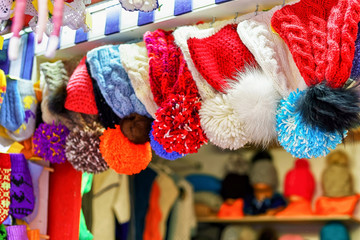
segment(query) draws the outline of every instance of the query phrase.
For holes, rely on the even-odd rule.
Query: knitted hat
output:
[[[341,151],[335,151],[330,153],[327,157],[327,165],[323,173],[322,177],[323,195],[327,197],[342,197],[354,195],[353,177],[350,170],[348,156],[345,152]]]
[[[358,33],[357,38],[355,44],[355,51],[352,68],[350,78],[355,80],[359,80],[360,76],[360,24],[359,22],[358,29]]]
[[[91,127],[84,126],[79,126],[72,130],[66,139],[66,145],[65,152],[67,160],[71,163],[74,168],[79,171],[91,173],[99,173],[107,170],[108,166],[101,154],[99,147],[100,141],[99,137],[101,136],[104,129],[100,127],[94,122]]]
[[[130,11],[135,11],[150,12],[158,8],[159,7],[158,2],[157,0],[119,0],[120,3],[125,10]]]
[[[28,240],[27,233],[26,225],[12,225],[14,226],[9,226],[6,228],[7,234],[7,239],[10,240],[16,240],[20,239],[24,240]]]
[[[155,113],[158,107],[154,100],[154,97],[150,88],[149,75],[149,62],[147,50],[143,41],[138,43],[126,44],[121,44],[119,47],[121,62],[131,81],[132,86],[135,92],[136,96],[144,105],[148,113],[155,119]]]
[[[44,122],[50,124],[59,122],[59,119],[56,113],[50,111],[49,106],[50,98],[54,96],[56,97],[59,94],[55,93],[58,89],[63,90],[68,81],[67,71],[66,70],[63,62],[58,61],[53,63],[47,62],[40,64],[40,87],[42,90],[42,100],[41,104],[42,118]],[[63,106],[56,106],[60,108],[63,108]],[[62,109],[59,110],[62,111]]]
[[[272,9],[270,11],[262,12],[255,16],[238,24],[237,31],[243,43],[253,55],[261,68],[249,68],[236,75],[238,81],[233,83],[228,91],[232,105],[237,114],[239,119],[244,125],[245,134],[257,145],[266,147],[272,140],[276,139],[276,111],[278,103],[282,97],[287,97],[290,92],[298,88],[305,89],[306,85],[298,70],[292,57],[286,45],[280,37],[271,30],[271,18],[275,11],[281,8],[280,6]]]
[[[321,229],[320,236],[320,240],[350,240],[350,237],[347,229],[342,223],[336,222],[332,222],[327,224]]]
[[[254,184],[263,183],[268,185],[271,186],[275,192],[278,186],[278,176],[277,171],[271,159],[267,158],[259,159],[257,159],[255,154],[255,158],[253,158],[252,162],[252,166],[251,166],[249,175],[251,184],[254,185]]]
[[[293,195],[300,196],[307,200],[311,202],[312,200],[315,188],[315,180],[313,175],[310,170],[309,162],[305,159],[296,159],[294,168],[287,173],[285,177],[284,188],[284,196],[289,197]]]
[[[31,81],[18,81],[18,87],[20,95],[24,109],[25,116],[23,124],[15,131],[11,132],[12,131],[7,131],[7,134],[14,140],[20,142],[25,140],[31,137],[33,134],[35,130],[36,120],[36,113],[38,105],[37,101],[35,97],[35,93],[33,87],[33,85]]]
[[[287,234],[288,235],[284,235],[279,238],[279,240],[304,240],[304,239],[303,237],[299,235],[295,235]]]
[[[139,144],[144,144],[149,141],[150,141],[149,134],[151,129],[152,119],[145,116],[140,115],[136,113],[134,113],[122,119],[120,123],[121,130],[125,137],[127,137],[132,143]]]
[[[87,53],[87,61],[90,67],[91,76],[95,79],[101,92],[107,103],[120,118],[126,117],[132,113],[137,113],[146,116],[150,116],[147,112],[144,106],[136,97],[129,78],[120,61],[119,46],[113,45],[108,45],[93,49]]]
[[[3,70],[0,69],[0,108],[1,108],[6,91],[6,76]]]
[[[145,32],[144,37],[149,56],[149,79],[151,88],[155,101],[160,107],[156,113],[156,118],[153,125],[153,132],[154,138],[166,151],[170,153],[174,151],[181,154],[196,153],[198,150],[207,140],[200,125],[200,119],[198,113],[200,106],[198,91],[187,65],[179,48],[174,44],[174,37],[171,31],[166,31],[159,29],[153,32]]]
[[[181,49],[189,68],[198,88],[202,101],[202,105],[199,112],[200,116],[201,125],[206,135],[212,143],[222,148],[238,149],[246,144],[248,140],[243,131],[242,124],[234,113],[234,108],[230,105],[228,96],[223,94],[217,93],[219,91],[224,92],[228,86],[228,81],[234,81],[233,77],[237,71],[242,71],[245,65],[256,65],[254,58],[241,41],[236,32],[236,24],[232,21],[225,21],[210,29],[201,29],[201,26],[191,26],[178,28],[174,33],[176,43]],[[237,22],[250,16],[246,14],[234,22]]]
[[[145,169],[151,161],[152,155],[150,143],[140,144],[135,144],[130,142],[122,133],[119,125],[115,125],[115,129],[109,129],[105,130],[103,134],[100,138],[100,151],[105,161],[106,161],[110,168],[121,174],[125,174],[129,175],[136,174]]]
[[[67,91],[67,95],[65,103],[65,108],[72,111],[77,112],[88,114],[98,114],[98,109],[97,111],[93,89],[92,82],[90,77],[87,71],[86,64],[86,56],[80,62],[78,66],[75,70],[70,78],[66,89]]]
[[[52,163],[62,163],[66,161],[65,150],[66,138],[69,133],[69,131],[65,126],[60,123],[58,125],[42,123],[35,131],[33,141],[35,152],[38,156],[44,158],[44,160],[49,161]]]
[[[25,114],[24,109],[18,89],[18,83],[17,81],[10,78],[7,78],[7,87],[6,92],[2,106],[0,110],[0,125],[4,126],[7,130],[12,131],[16,131],[21,125],[24,122],[25,118]]]
[[[255,230],[248,226],[243,226],[232,225],[228,226],[222,231],[221,236],[221,240],[256,240],[256,234]]]
[[[106,103],[106,101],[101,93],[100,89],[97,82],[92,76],[91,74],[89,65],[87,63],[87,69],[89,73],[92,80],[94,95],[96,104],[99,114],[99,120],[101,124],[102,124],[104,128],[115,128],[115,125],[119,124],[121,120],[114,112],[110,106]]]
[[[355,41],[357,37],[358,29],[358,24],[360,20],[360,2],[357,0],[330,0],[325,2],[322,0],[313,1],[307,0],[301,0],[300,2],[286,6],[275,12],[271,22],[274,29],[284,40],[293,56],[294,60],[300,71],[300,72],[309,88],[297,103],[297,112],[299,112],[304,123],[313,127],[318,127],[321,131],[328,132],[338,132],[342,133],[347,129],[357,126],[359,120],[360,106],[359,108],[360,101],[357,92],[354,88],[342,88],[350,76],[355,50]]]

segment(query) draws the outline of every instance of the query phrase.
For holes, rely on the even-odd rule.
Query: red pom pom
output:
[[[207,143],[207,139],[201,127],[200,122],[199,112],[201,105],[199,98],[195,96],[177,94],[173,94],[168,97],[168,100],[163,103],[156,113],[156,118],[153,125],[153,133],[154,139],[162,145],[167,152],[176,152],[183,154],[196,153],[203,144]]]

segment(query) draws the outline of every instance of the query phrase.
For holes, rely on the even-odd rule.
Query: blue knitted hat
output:
[[[91,75],[97,82],[101,92],[107,103],[120,118],[124,118],[132,113],[137,113],[141,115],[151,117],[147,112],[144,106],[137,98],[133,89],[129,78],[121,63],[120,59],[119,46],[117,45],[107,45],[94,49],[87,53],[87,61],[90,67]]]
[[[320,236],[320,240],[350,240],[349,234],[348,231],[344,225],[338,222],[332,222],[327,224],[321,229]]]
[[[2,106],[0,112],[0,125],[4,126],[7,130],[11,131],[15,131],[21,126],[25,119],[25,113],[20,94],[18,90],[18,85],[17,80],[12,80],[14,79],[7,78],[7,87]]]
[[[359,24],[359,29],[357,37],[355,44],[355,52],[351,74],[350,78],[356,80],[360,80],[360,22]]]

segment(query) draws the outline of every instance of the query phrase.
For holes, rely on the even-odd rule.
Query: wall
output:
[[[225,164],[231,153],[231,151],[223,151],[211,145],[203,146],[197,154],[192,154],[173,162],[167,161],[166,162],[172,169],[178,169],[181,174],[185,175],[192,172],[199,172],[211,174],[220,178],[223,178],[225,173]],[[281,233],[299,233],[309,240],[318,240],[319,231],[324,224],[302,224],[298,225],[292,224],[271,224]],[[347,152],[351,160],[350,166],[354,177],[355,190],[360,193],[359,175],[360,171],[360,142],[339,145],[337,149],[343,150]],[[292,168],[295,160],[291,155],[281,148],[275,148],[270,150],[271,153],[274,159],[274,163],[277,168],[280,182],[283,183],[284,178],[287,171]],[[320,180],[322,172],[325,166],[325,158],[318,158],[314,159],[310,159],[311,168],[317,182],[315,198],[321,194]],[[353,240],[360,239],[360,225],[350,225]],[[246,159],[250,159],[254,151],[255,150],[249,148],[241,150],[241,151]],[[360,219],[360,208],[358,208],[355,214],[356,217]],[[278,190],[282,192],[283,187],[281,183]],[[252,225],[255,227],[260,228],[261,226]],[[200,168],[196,169],[197,165]]]

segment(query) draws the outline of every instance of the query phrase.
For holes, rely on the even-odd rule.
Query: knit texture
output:
[[[87,127],[83,128],[79,126],[73,129],[67,137],[66,140],[66,145],[65,152],[67,160],[71,163],[74,168],[79,171],[91,173],[99,173],[105,171],[109,168],[102,156],[99,149],[100,141],[99,137],[101,136],[104,129],[98,126],[94,123],[92,127]]]
[[[159,29],[153,32],[148,32],[144,34],[144,40],[148,49],[149,59],[149,76],[151,89],[153,93],[155,102],[160,106],[156,113],[156,118],[153,124],[153,134],[154,138],[168,153],[175,152],[182,154],[195,153],[207,140],[200,124],[200,118],[198,112],[201,105],[199,98],[198,90],[179,47],[176,46],[172,32]]]
[[[9,214],[15,218],[20,219],[31,214],[34,209],[35,203],[35,199],[32,181],[27,161],[23,154],[10,154],[12,172],[11,170],[11,180],[10,195],[11,199],[10,208]]]
[[[7,238],[7,233],[6,228],[4,224],[1,224],[0,227],[0,240],[6,240]]]
[[[120,123],[121,119],[117,116],[111,107],[107,104],[105,99],[102,94],[97,82],[91,75],[90,68],[90,67],[87,63],[87,68],[90,74],[92,81],[95,100],[96,104],[99,114],[99,120],[101,124],[102,124],[104,128],[115,128],[115,125]]]
[[[67,91],[67,95],[65,103],[65,108],[72,111],[77,112],[88,114],[93,114],[95,115],[99,113],[96,106],[92,83],[91,79],[87,71],[86,64],[86,56],[80,62],[70,78],[66,89]]]
[[[104,159],[110,167],[118,173],[123,174],[130,175],[139,173],[147,167],[151,160],[152,156],[151,148],[150,143],[142,144],[135,144],[130,142],[122,133],[119,125],[115,125],[115,129],[106,129],[103,134],[100,138],[100,151]]]
[[[150,87],[149,76],[149,62],[148,53],[144,42],[138,42],[140,43],[126,44],[121,44],[119,47],[121,62],[130,79],[133,88],[135,92],[136,96],[144,105],[148,113],[155,119],[155,113],[158,108],[158,106],[155,102],[153,94]]]
[[[360,76],[360,24],[359,22],[358,29],[358,33],[357,38],[355,44],[355,52],[354,56],[352,69],[351,72],[351,76],[350,76],[352,79],[359,80]]]
[[[18,84],[17,80],[12,80],[14,79],[7,78],[7,87],[6,92],[2,106],[0,112],[0,125],[4,126],[7,130],[11,131],[15,131],[21,126],[25,119],[25,114],[24,109],[18,88]]]
[[[126,117],[132,113],[137,113],[146,116],[150,116],[147,112],[143,104],[138,100],[132,87],[129,78],[120,61],[119,46],[113,45],[107,45],[94,49],[87,53],[87,61],[90,67],[90,71],[92,76],[97,82],[101,92],[107,103],[120,118]]]
[[[310,170],[309,162],[305,159],[297,159],[294,168],[287,173],[285,177],[284,188],[284,197],[290,197],[294,195],[299,196],[311,202],[312,200],[315,189],[315,180],[313,175]]]
[[[301,0],[301,2],[286,6],[276,12],[272,19],[272,25],[275,31],[284,39],[290,50],[303,78],[308,86],[320,83],[325,80],[330,87],[335,88],[342,87],[349,78],[355,50],[355,42],[358,30],[358,23],[360,20],[360,2],[357,0],[337,0],[321,1]]]
[[[8,240],[28,240],[27,234],[26,225],[12,225],[14,226],[9,226],[6,228],[8,237]]]
[[[0,153],[0,200],[1,204],[0,211],[0,223],[1,223],[8,217],[10,202],[10,184],[11,166],[10,155],[8,154]]]
[[[222,92],[228,87],[226,79],[233,79],[234,72],[242,70],[245,65],[257,66],[254,57],[240,39],[237,33],[235,24],[229,24],[213,35],[205,38],[190,38],[187,42],[192,59],[198,71],[215,90]]]
[[[35,153],[40,157],[45,158],[43,159],[52,163],[64,163],[66,160],[65,152],[66,138],[69,134],[69,130],[65,126],[60,123],[59,125],[42,123],[36,130],[34,134],[33,141]]]
[[[25,116],[23,124],[15,131],[7,131],[7,134],[14,140],[20,142],[25,140],[31,137],[35,131],[36,119],[36,114],[38,103],[35,97],[35,94],[32,82],[30,81],[18,81],[18,87],[20,95],[24,109]]]

